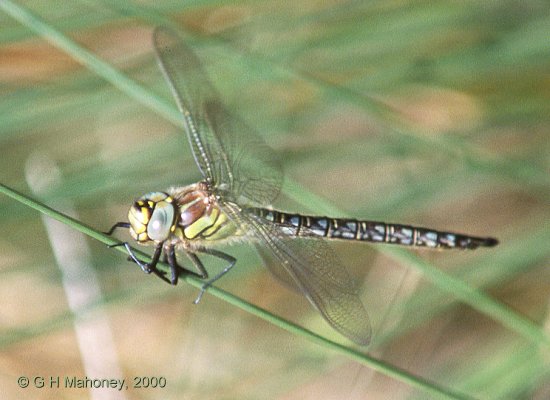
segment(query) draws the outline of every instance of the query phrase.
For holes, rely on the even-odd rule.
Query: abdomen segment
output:
[[[474,249],[481,246],[486,247],[491,247],[498,244],[498,240],[491,238],[485,238],[406,225],[369,221],[363,221],[352,219],[345,219],[294,214],[261,208],[253,208],[251,212],[273,223],[280,225],[282,229],[289,229],[288,233],[292,235],[314,235],[331,239],[366,241],[370,242],[396,244],[408,246],[449,249],[455,248],[462,249]]]

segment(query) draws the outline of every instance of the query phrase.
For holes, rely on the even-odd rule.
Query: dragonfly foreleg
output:
[[[111,227],[109,231],[103,233],[107,234],[105,235],[110,235],[118,228],[130,228],[130,223],[124,222],[117,222]]]
[[[236,258],[230,255],[220,251],[212,249],[200,249],[199,252],[211,255],[215,257],[219,258],[228,262],[224,269],[203,285],[199,294],[193,303],[197,305],[200,301],[205,291],[215,282],[227,273],[234,266],[236,262]],[[189,256],[193,261],[195,265],[200,271],[204,273],[204,278],[205,280],[208,276],[207,272],[199,258],[194,254],[190,253]]]

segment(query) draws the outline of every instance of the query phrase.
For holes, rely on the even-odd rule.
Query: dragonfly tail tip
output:
[[[499,243],[498,239],[490,237],[488,238],[486,238],[483,243],[483,246],[488,247],[493,247],[499,244]]]

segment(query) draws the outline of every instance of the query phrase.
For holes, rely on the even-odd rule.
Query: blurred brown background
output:
[[[55,30],[141,86],[154,98],[172,101],[152,53],[151,32],[155,25],[176,25],[201,58],[228,108],[245,120],[281,155],[287,178],[278,206],[286,210],[406,223],[500,238],[500,247],[472,252],[407,252],[380,246],[340,244],[333,246],[360,283],[375,335],[367,353],[399,368],[475,398],[546,399],[550,395],[548,359],[550,343],[548,333],[550,225],[549,221],[550,7],[544,2],[423,2],[419,1],[319,2],[307,0],[290,4],[282,1],[108,2],[5,2],[0,7],[0,181],[102,231],[124,218],[132,200],[144,193],[201,179],[181,129],[137,99],[104,69],[83,67],[78,50],[62,50],[51,43]],[[144,274],[121,255],[67,227],[46,221],[35,211],[2,195],[0,199],[0,273],[0,390],[3,398],[184,399],[426,399],[430,395],[285,332],[207,294],[198,306],[191,304],[198,291],[184,283],[174,288]],[[302,299],[274,281],[251,248],[243,244],[225,250],[238,258],[237,267],[218,286],[328,337],[343,342]],[[18,388],[17,377],[71,377],[131,378],[135,377],[166,377],[166,388],[88,391],[84,389]],[[434,283],[421,268],[425,265],[480,290],[502,305],[502,313],[456,299],[459,288],[451,279]],[[12,17],[16,6],[25,8],[18,21]],[[206,267],[212,272],[222,267],[214,261]]]

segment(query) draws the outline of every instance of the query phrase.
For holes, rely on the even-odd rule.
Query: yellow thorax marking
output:
[[[210,215],[204,214],[198,219],[193,223],[185,228],[184,229],[184,234],[187,238],[192,239],[196,237],[202,233],[206,229],[215,226],[217,220],[219,215],[219,210],[216,206],[212,211]]]

